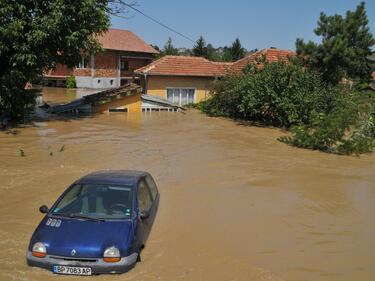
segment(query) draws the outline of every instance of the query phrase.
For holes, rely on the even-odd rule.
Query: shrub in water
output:
[[[213,83],[212,98],[200,105],[200,109],[210,115],[255,121],[263,123],[287,128],[291,127],[292,137],[283,137],[279,140],[298,147],[314,149],[341,154],[364,153],[372,150],[374,143],[374,136],[375,128],[372,102],[369,106],[362,106],[358,101],[358,94],[343,85],[335,86],[330,86],[324,83],[319,74],[297,64],[281,62],[277,63],[265,63],[263,69],[250,64],[241,74],[230,74]]]
[[[74,76],[73,75],[69,75],[66,79],[66,87],[69,88],[76,88],[76,81]]]

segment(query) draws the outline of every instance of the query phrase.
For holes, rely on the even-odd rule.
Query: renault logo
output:
[[[76,250],[74,248],[71,252],[71,256],[74,256],[76,254]]]

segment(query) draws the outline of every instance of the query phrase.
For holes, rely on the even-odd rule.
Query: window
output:
[[[109,112],[128,112],[128,109],[126,108],[109,108]]]
[[[149,190],[144,180],[141,180],[138,186],[138,207],[140,212],[144,211],[148,211],[151,207],[152,203],[151,195]]]
[[[120,70],[123,71],[128,71],[129,69],[129,62],[126,60],[121,59],[120,62]]]
[[[82,215],[92,218],[105,219],[129,219],[131,216],[133,204],[133,189],[129,186],[125,186],[101,184],[79,184],[72,187],[59,201],[52,211],[53,215],[72,217]]]
[[[146,179],[147,184],[150,190],[152,197],[152,198],[154,201],[156,197],[158,193],[158,191],[156,185],[153,179],[149,176],[147,176]]]
[[[80,62],[78,64],[77,68],[79,68],[83,69],[87,68],[87,60],[88,60],[86,56],[82,55],[81,58]]]
[[[180,105],[181,106],[189,104],[194,103],[195,97],[195,89],[187,88],[168,88],[167,91],[167,100],[172,103],[176,105]]]

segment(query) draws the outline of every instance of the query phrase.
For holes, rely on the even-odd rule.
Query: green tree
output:
[[[238,36],[232,44],[229,50],[230,50],[230,54],[231,58],[232,61],[236,61],[245,57],[246,51],[242,46]]]
[[[321,43],[317,44],[311,41],[306,43],[301,39],[297,39],[296,44],[297,53],[308,67],[322,73],[324,80],[333,84],[337,84],[343,77],[358,82],[370,82],[371,67],[367,57],[371,55],[371,47],[375,44],[375,40],[370,32],[364,2],[363,2],[353,11],[347,11],[346,16],[336,15],[328,16],[322,12],[318,22],[318,26],[314,31],[316,35],[322,37]]]
[[[322,81],[320,75],[314,71],[304,69],[302,66],[280,62],[275,63],[265,63],[263,69],[259,69],[254,65],[250,65],[246,67],[243,73],[227,75],[216,81],[213,86],[212,97],[207,108],[209,114],[254,121],[258,121],[277,126],[288,127],[295,125],[310,123],[310,116],[312,112],[325,113],[329,113],[336,105],[341,96],[341,89],[326,86]]]
[[[24,88],[27,82],[40,78],[43,72],[47,69],[54,68],[58,62],[73,67],[79,59],[82,52],[92,53],[102,50],[95,38],[107,30],[110,22],[109,15],[119,8],[118,4],[108,0],[82,0],[78,1],[46,0],[31,1],[27,0],[0,1],[0,115],[6,113],[16,118],[25,113],[25,107],[34,99]]]
[[[192,51],[194,56],[200,57],[204,57],[207,58],[208,56],[206,43],[203,37],[201,35],[198,40],[196,42],[194,46]]]
[[[225,46],[223,49],[223,54],[222,52],[221,60],[225,62],[228,62],[232,61],[231,50],[230,52],[230,47]]]
[[[208,60],[215,61],[220,61],[220,57],[217,53],[215,48],[214,48],[212,44],[208,43],[206,49],[207,49],[207,53],[206,57]]]
[[[169,38],[164,46],[163,51],[162,50],[163,55],[178,55],[178,49],[173,46],[171,37],[169,37]]]
[[[266,62],[263,69],[259,69],[256,65],[248,65],[242,73],[230,73],[220,79],[215,81],[213,85],[211,98],[199,105],[201,110],[212,116],[222,116],[256,122],[262,124],[272,125],[291,129],[291,135],[279,138],[282,142],[299,147],[322,150],[326,152],[342,154],[358,154],[372,151],[375,141],[375,104],[371,100],[371,96],[367,97],[342,84],[336,85],[329,85],[322,80],[321,74],[298,64],[281,62],[271,63]]]
[[[236,38],[235,40],[230,47],[224,47],[224,51],[222,56],[222,60],[225,61],[236,61],[246,56],[246,52],[245,48],[243,48],[239,38]]]

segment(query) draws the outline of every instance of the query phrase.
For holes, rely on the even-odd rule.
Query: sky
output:
[[[313,31],[316,27],[320,12],[324,11],[327,15],[344,14],[348,10],[354,10],[361,1],[352,0],[236,0],[151,0],[136,0],[136,8],[185,35],[195,40],[202,35],[207,43],[211,43],[215,47],[231,45],[235,38],[239,37],[243,46],[248,50],[274,47],[294,50],[296,38],[319,41]],[[194,44],[186,39],[162,27],[136,12],[131,10],[125,15],[127,19],[112,17],[112,28],[130,29],[148,43],[163,47],[170,36],[174,46],[191,48]],[[375,0],[365,1],[370,30],[375,35]]]

